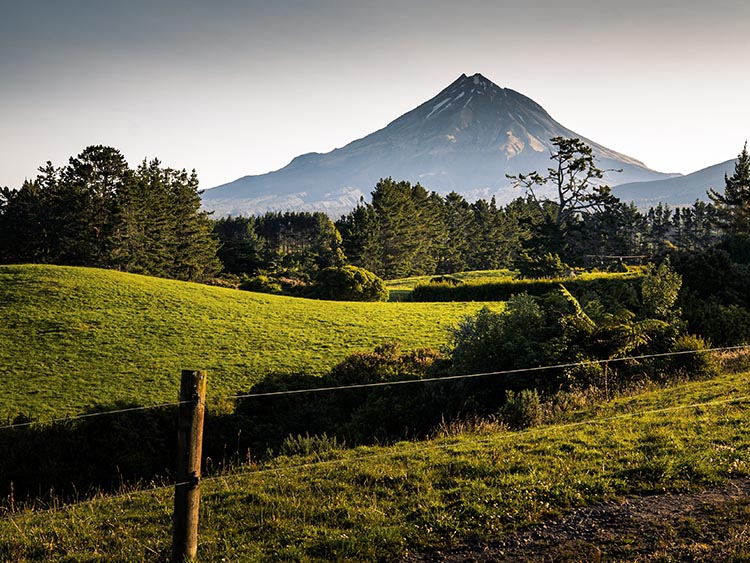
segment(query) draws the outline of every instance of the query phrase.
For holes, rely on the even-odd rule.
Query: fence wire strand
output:
[[[157,404],[159,405],[141,406],[131,407],[114,410],[110,410],[83,414],[60,418],[41,420],[29,421],[0,426],[0,430],[20,428],[43,424],[61,423],[104,416],[128,413],[182,405],[193,401],[178,401],[180,402]]]
[[[699,350],[691,350],[632,356],[618,358],[589,360],[552,365],[488,372],[437,377],[335,386],[232,395],[220,397],[213,400],[232,400],[292,395],[383,387],[412,384],[445,382],[459,380],[495,376],[510,375],[585,366],[606,364],[702,353],[728,351],[745,350],[750,349],[750,345],[710,348]],[[82,419],[156,409],[186,404],[192,401],[180,401],[148,406],[139,406],[107,411],[89,413],[54,419],[29,421],[0,426],[0,430],[19,428],[42,424],[60,423]]]
[[[750,395],[743,396],[653,409],[623,413],[605,417],[597,417],[581,421],[558,424],[552,424],[515,431],[510,431],[501,435],[502,439],[509,439],[521,435],[531,435],[552,430],[564,431],[570,429],[603,424],[626,418],[632,418],[702,407],[709,407],[737,403],[750,402]],[[284,472],[296,471],[334,465],[367,461],[395,457],[403,454],[391,451],[352,457],[342,457],[330,460],[321,460],[300,464],[251,470],[242,472],[230,472],[199,478],[199,484],[233,480]],[[43,509],[31,510],[34,514],[44,514],[70,510],[103,501],[117,500],[137,495],[149,494],[195,484],[193,480],[129,491],[122,493],[91,498],[80,502],[64,504],[61,506]],[[431,451],[448,450],[457,446],[455,442],[422,446],[419,451]],[[475,445],[484,446],[496,441],[496,437],[486,437],[473,441]],[[15,524],[16,518],[26,511],[23,510],[16,514],[9,512],[0,518],[10,520]]]

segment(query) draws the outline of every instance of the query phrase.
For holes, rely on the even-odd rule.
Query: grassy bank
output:
[[[399,341],[406,348],[442,346],[447,340],[447,329],[463,316],[478,311],[478,304],[352,303],[308,300],[239,291],[96,269],[30,265],[0,267],[0,362],[5,386],[0,397],[0,422],[21,414],[37,419],[78,413],[96,403],[120,401],[153,404],[176,401],[180,369],[207,369],[210,375],[209,394],[216,397],[244,391],[268,372],[305,372],[319,375],[354,351],[371,349],[382,342]]]
[[[444,437],[424,442],[405,442],[392,447],[326,451],[307,457],[278,459],[270,465],[240,467],[238,473],[205,481],[202,486],[200,561],[397,561],[411,551],[456,545],[479,539],[492,541],[575,507],[628,494],[697,490],[734,476],[747,475],[750,468],[749,402],[750,380],[747,373],[656,390],[573,413],[560,423],[521,432],[492,431]],[[56,512],[21,513],[0,520],[0,559],[10,561],[122,561],[163,561],[169,555],[172,491],[167,488],[151,492],[132,492],[119,498],[103,499]]]

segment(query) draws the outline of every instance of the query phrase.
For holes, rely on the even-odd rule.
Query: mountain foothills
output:
[[[518,196],[506,178],[506,174],[515,175],[533,170],[546,171],[554,137],[580,138],[591,147],[600,167],[608,171],[601,180],[610,185],[663,180],[677,175],[653,171],[637,160],[614,151],[581,136],[557,122],[537,103],[516,91],[498,86],[480,74],[470,76],[462,75],[437,95],[378,131],[326,154],[312,153],[299,156],[282,169],[264,174],[244,177],[230,183],[207,190],[202,195],[204,207],[221,215],[250,215],[273,211],[323,211],[333,217],[349,212],[361,198],[365,198],[379,179],[388,177],[420,184],[443,195],[455,191],[470,201],[495,197],[498,202],[506,203]],[[690,192],[689,205],[697,198],[704,199],[707,188],[722,185],[722,174],[707,179],[710,183]],[[643,199],[673,204],[668,191],[648,192]]]
[[[734,167],[737,163],[737,159],[732,159],[683,176],[678,176],[659,180],[623,183],[615,186],[611,192],[624,201],[633,201],[641,208],[647,208],[661,203],[680,207],[693,205],[697,200],[707,201],[706,193],[710,190],[723,185],[725,176],[731,175]]]

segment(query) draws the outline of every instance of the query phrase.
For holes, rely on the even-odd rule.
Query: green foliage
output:
[[[371,272],[355,266],[348,265],[341,267],[331,267],[323,269],[318,273],[313,290],[313,296],[322,299],[345,301],[388,301],[389,293],[384,281]]]
[[[501,415],[508,426],[514,429],[520,429],[532,427],[539,425],[542,420],[542,406],[539,394],[536,389],[524,389],[516,393],[510,390],[506,391],[506,401],[500,410]]]
[[[239,288],[243,290],[264,293],[275,294],[279,295],[283,293],[282,285],[277,280],[266,275],[257,275],[257,276],[242,278]]]
[[[727,235],[750,235],[750,155],[747,150],[747,142],[738,157],[732,177],[725,175],[725,186],[723,195],[712,189],[708,190],[708,197],[716,204],[717,214],[717,222],[719,226]]]
[[[321,212],[275,212],[269,212],[255,219],[255,233],[262,240],[263,250],[263,267],[278,275],[284,272],[296,272],[311,277],[320,269],[328,267],[337,267],[343,265],[345,258],[342,248],[342,237],[334,224],[328,216]]]
[[[408,182],[397,182],[388,177],[379,181],[372,193],[372,203],[363,202],[336,223],[342,235],[345,252],[353,264],[370,270],[386,279],[408,276],[452,273],[473,269],[495,269],[510,265],[529,229],[525,223],[531,213],[529,204],[523,201],[513,202],[503,209],[498,207],[494,199],[489,202],[481,200],[471,204],[455,192],[444,197],[434,192],[429,192],[419,184],[413,186]]]
[[[675,270],[683,277],[683,288],[680,295],[679,303],[690,332],[708,338],[716,345],[729,345],[747,343],[750,339],[750,266],[740,262],[725,248],[713,248],[697,253],[686,253],[675,255]],[[742,255],[742,245],[727,248],[737,251]]]
[[[345,385],[357,383],[370,383],[402,378],[417,378],[426,376],[428,371],[442,356],[440,352],[430,348],[402,351],[400,344],[394,342],[379,345],[370,352],[358,352],[351,355],[331,369],[329,376],[336,385]]]
[[[515,279],[509,278],[499,281],[487,279],[469,280],[459,285],[444,283],[430,283],[418,282],[410,296],[411,300],[421,302],[466,301],[507,301],[513,294],[526,293],[536,296],[541,296],[558,289],[562,282],[574,294],[582,297],[595,294],[607,297],[617,303],[636,308],[639,300],[640,286],[642,276],[635,271],[621,274],[596,274],[582,275],[572,278]]]
[[[539,299],[523,294],[512,297],[502,314],[483,309],[475,316],[463,320],[453,332],[451,342],[454,369],[461,373],[514,371],[503,376],[504,385],[511,390],[536,388],[543,393],[550,393],[561,387],[598,387],[607,394],[614,389],[626,388],[638,381],[649,378],[668,379],[676,375],[674,371],[658,371],[660,366],[653,362],[630,363],[614,366],[596,366],[594,362],[603,362],[636,354],[661,353],[670,349],[671,342],[681,334],[683,327],[676,311],[672,310],[680,280],[665,264],[651,274],[649,291],[644,298],[646,306],[630,310],[622,300],[619,292],[581,292],[580,299],[563,285]],[[526,372],[514,372],[518,369],[561,365],[581,362],[582,366]],[[661,288],[662,293],[654,297],[655,288]]]
[[[420,261],[416,258],[421,254],[422,246],[428,242],[420,231],[428,224],[421,220],[425,210],[418,207],[416,200],[413,196],[415,192],[423,190],[419,185],[412,187],[407,181],[395,182],[390,178],[380,180],[373,191],[371,205],[374,216],[374,229],[370,236],[368,248],[372,258],[372,270],[386,278],[396,278],[422,272]]]
[[[750,309],[734,304],[726,305],[722,304],[715,299],[702,300],[694,297],[689,297],[684,301],[683,308],[689,330],[697,333],[709,339],[717,346],[741,345],[750,342]]]
[[[220,265],[216,257],[218,246],[211,233],[211,225],[205,212],[201,211],[197,175],[162,167],[160,161],[143,162],[136,170],[129,169],[122,153],[110,147],[90,146],[69,162],[68,166],[58,169],[47,163],[35,180],[26,182],[17,192],[3,190],[0,220],[0,258],[6,263],[30,262],[103,267],[131,272],[192,281],[206,281],[218,272]]]
[[[547,252],[538,256],[532,256],[527,252],[523,252],[518,257],[515,263],[515,266],[523,277],[528,278],[558,278],[571,268],[562,262],[559,255]]]
[[[544,312],[534,299],[526,294],[519,294],[511,297],[502,313],[497,313],[486,307],[482,309],[474,316],[465,318],[451,333],[451,345],[453,368],[459,373],[478,373],[540,365],[544,358],[543,352],[544,342],[548,335],[544,321]]]
[[[674,309],[682,284],[682,276],[674,271],[668,257],[657,267],[649,269],[644,277],[641,288],[643,303],[643,314],[647,316],[665,320],[673,318],[676,313]]]
[[[221,244],[216,254],[221,261],[225,272],[237,275],[254,275],[264,264],[262,257],[264,246],[264,240],[255,232],[255,219],[251,217],[233,217],[221,218],[214,222],[213,231]]]
[[[306,434],[323,436],[353,444],[393,441],[408,436],[423,436],[440,423],[442,417],[451,407],[448,394],[442,386],[415,386],[401,385],[360,389],[356,386],[419,379],[434,374],[442,362],[442,355],[434,349],[421,349],[402,351],[399,345],[391,343],[378,346],[373,351],[354,353],[332,368],[328,374],[314,378],[277,374],[268,376],[253,387],[249,394],[311,388],[356,387],[327,393],[291,395],[271,399],[260,404],[252,398],[238,402],[237,414],[248,422],[242,436],[248,440],[252,451],[281,451],[290,436]]]
[[[657,373],[665,374],[668,379],[706,379],[717,376],[719,372],[718,362],[713,354],[707,351],[711,346],[710,342],[698,336],[689,334],[682,334],[675,339],[670,351],[681,355],[670,356],[666,358]]]

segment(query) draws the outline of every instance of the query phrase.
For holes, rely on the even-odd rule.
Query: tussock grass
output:
[[[497,431],[493,424],[475,431],[422,442],[404,442],[388,448],[370,447],[322,452],[304,457],[279,458],[265,466],[239,466],[237,472],[203,482],[199,561],[398,561],[409,552],[462,544],[476,539],[492,541],[575,507],[630,494],[696,490],[750,472],[749,406],[750,380],[747,373],[721,376],[711,381],[693,382],[619,399],[574,413],[567,422],[517,432]],[[152,492],[132,492],[120,498],[107,498],[51,513],[24,512],[0,519],[0,559],[8,561],[107,561],[130,562],[164,560],[168,556],[172,494],[168,488]]]
[[[90,268],[27,265],[0,267],[0,364],[5,384],[0,399],[0,423],[22,414],[35,419],[77,414],[97,403],[125,402],[149,405],[176,401],[181,369],[207,369],[209,373],[209,395],[214,398],[243,392],[269,372],[321,374],[350,354],[390,341],[400,341],[404,348],[441,347],[448,337],[447,328],[479,308],[478,304],[354,303],[309,300],[247,292]]]

